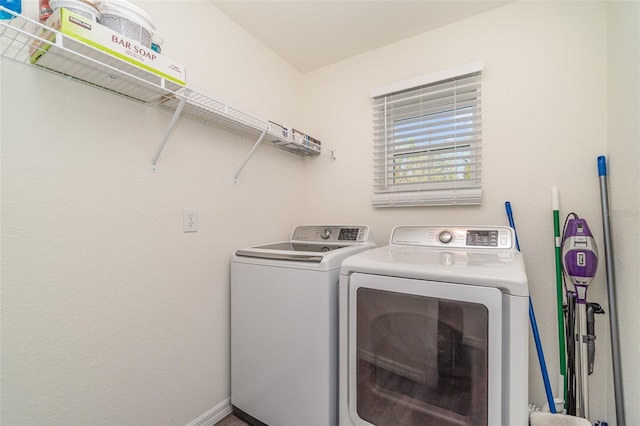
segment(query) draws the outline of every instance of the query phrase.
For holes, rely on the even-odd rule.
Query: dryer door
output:
[[[501,399],[502,315],[501,292],[495,288],[464,285],[354,273],[349,282],[349,413],[355,425],[385,425],[389,424],[416,425],[497,425],[501,423]]]

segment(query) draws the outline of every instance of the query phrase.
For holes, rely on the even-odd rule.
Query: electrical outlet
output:
[[[193,208],[184,208],[183,215],[183,232],[197,232],[198,228],[198,220],[197,209]]]

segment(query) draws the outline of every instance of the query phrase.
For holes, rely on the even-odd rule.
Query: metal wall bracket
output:
[[[186,96],[181,98],[181,100],[174,113],[163,138],[152,160],[151,167],[151,172],[157,172],[158,168],[157,166],[157,162],[168,139],[169,135],[173,129],[185,105],[186,101]]]
[[[264,138],[266,134],[266,131],[263,131],[245,159],[243,163],[238,170],[234,176],[234,184],[238,183],[237,182],[237,179],[240,174],[258,146],[260,145]]]

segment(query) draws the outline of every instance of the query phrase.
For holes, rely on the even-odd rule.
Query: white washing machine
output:
[[[289,241],[255,246],[235,251],[231,265],[231,401],[235,414],[252,424],[266,424],[276,426],[329,426],[337,424],[338,342],[338,284],[341,261],[349,256],[375,247],[367,226],[297,226]]]
[[[528,284],[522,255],[515,248],[515,237],[512,228],[479,226],[398,226],[393,231],[389,245],[352,256],[343,262],[340,278],[339,420],[340,426],[357,425],[464,425],[515,426],[528,424]]]

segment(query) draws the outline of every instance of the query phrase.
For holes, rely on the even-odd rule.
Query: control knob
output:
[[[321,238],[325,240],[327,239],[331,236],[331,232],[332,233],[330,228],[325,228],[321,233]]]
[[[453,239],[453,235],[450,231],[446,231],[446,230],[439,233],[438,236],[439,241],[444,244],[450,243]]]

